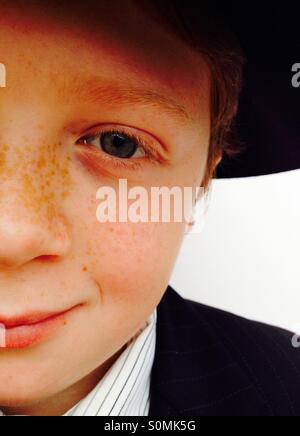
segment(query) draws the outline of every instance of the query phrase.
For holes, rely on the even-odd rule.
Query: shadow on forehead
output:
[[[7,8],[20,14],[45,17],[52,18],[59,22],[70,23],[88,24],[88,19],[94,26],[98,22],[102,24],[106,21],[112,21],[117,18],[126,16],[129,20],[137,9],[134,1],[130,0],[77,0],[73,1],[67,0],[52,1],[38,0],[16,0],[12,2],[8,0],[2,0],[0,4],[0,9]]]
[[[54,1],[34,0],[16,0],[12,2],[8,0],[1,0],[0,5],[0,21],[5,21],[4,8],[18,15],[18,19],[24,17],[24,22],[33,23],[43,29],[47,22],[52,26],[61,25],[64,29],[75,28],[78,33],[85,30],[91,34],[97,35],[97,33],[114,35],[123,40],[139,39],[142,45],[150,38],[155,39],[163,45],[164,36],[171,33],[178,39],[204,54],[209,55],[211,51],[218,53],[226,46],[232,47],[235,43],[235,38],[230,36],[230,32],[225,23],[215,0],[205,0],[199,4],[192,2],[184,2],[180,0],[76,0],[71,2],[67,0]]]

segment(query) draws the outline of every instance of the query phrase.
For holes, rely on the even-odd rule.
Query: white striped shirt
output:
[[[150,404],[150,384],[151,372],[154,360],[156,344],[156,332],[157,310],[156,308],[149,318],[144,328],[139,332],[127,343],[127,347],[89,395],[82,400],[63,416],[148,416]],[[0,410],[0,416],[3,415]]]

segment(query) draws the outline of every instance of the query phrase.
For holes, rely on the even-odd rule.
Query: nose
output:
[[[51,213],[51,219],[46,215],[38,215],[32,210],[22,205],[18,198],[11,199],[5,203],[2,198],[0,202],[0,271],[15,269],[35,260],[41,259],[58,258],[64,256],[68,253],[70,246],[70,240],[67,223],[63,215],[56,213]]]
[[[0,224],[0,271],[6,269],[15,269],[34,260],[45,258],[55,258],[64,256],[68,252],[69,242],[69,238],[63,235],[64,230],[57,232],[52,232],[38,225],[22,222],[13,222],[2,217]]]

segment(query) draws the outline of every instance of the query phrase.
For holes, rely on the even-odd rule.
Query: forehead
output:
[[[24,83],[24,74],[29,82],[32,74],[32,82],[37,88],[39,83],[44,86],[47,79],[51,85],[66,83],[66,77],[71,84],[86,77],[99,74],[102,78],[129,85],[138,84],[142,87],[148,85],[167,96],[177,99],[178,103],[184,105],[192,112],[199,110],[199,101],[207,102],[209,93],[209,74],[204,60],[181,40],[156,23],[131,1],[100,1],[87,0],[73,4],[64,0],[54,6],[35,0],[19,0],[12,3],[5,1],[0,2],[0,61],[6,64],[17,86],[18,79]]]

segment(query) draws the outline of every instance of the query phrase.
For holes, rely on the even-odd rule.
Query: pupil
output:
[[[105,133],[101,136],[100,140],[103,151],[110,155],[120,158],[131,158],[136,152],[138,148],[137,144],[134,140],[130,138],[125,135],[122,135],[118,133]]]

